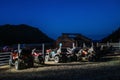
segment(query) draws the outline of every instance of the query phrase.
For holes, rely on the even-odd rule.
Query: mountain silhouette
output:
[[[119,42],[120,38],[120,26],[118,29],[113,32],[113,33],[106,37],[101,40],[103,42],[109,42],[107,41],[112,42]]]
[[[3,44],[12,44],[23,43],[27,43],[25,44],[30,43],[49,43],[55,41],[47,36],[47,35],[37,28],[27,25],[23,24],[17,25],[13,25],[7,24],[5,25],[1,25],[0,28],[0,43]]]

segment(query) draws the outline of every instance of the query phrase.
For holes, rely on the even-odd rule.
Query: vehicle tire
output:
[[[77,59],[77,61],[82,61],[82,56],[78,56]]]
[[[70,55],[68,55],[67,58],[67,62],[71,62],[72,60]]]
[[[93,57],[94,56],[90,55],[89,54],[88,59],[89,62],[93,61]]]
[[[28,61],[27,62],[28,66],[27,64],[27,67],[30,68],[34,66],[34,58],[33,57],[29,57]]]
[[[12,54],[11,56],[10,54],[9,65],[11,68],[13,65],[12,60],[13,62],[12,58]]]
[[[34,62],[32,61],[30,62],[28,62],[28,66],[26,67],[30,68],[34,66]]]
[[[15,63],[15,68],[16,70],[20,70],[21,68],[21,64],[19,60],[16,60]]]
[[[59,63],[60,61],[60,57],[59,56],[55,56],[54,59],[55,63]]]
[[[73,57],[73,61],[77,61],[77,55],[74,55]]]
[[[9,66],[12,67],[13,66],[12,61],[10,58],[9,62]]]
[[[39,56],[41,57],[38,57],[39,61],[39,64],[44,64],[44,60],[43,57]]]
[[[45,58],[45,62],[48,62],[49,60],[49,55],[46,55]]]

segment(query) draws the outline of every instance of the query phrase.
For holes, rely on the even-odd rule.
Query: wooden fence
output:
[[[111,46],[115,48],[119,48],[120,50],[120,43],[97,43],[98,46],[102,46],[100,45],[107,46]]]
[[[0,66],[6,65],[9,64],[10,52],[1,52],[0,55]]]

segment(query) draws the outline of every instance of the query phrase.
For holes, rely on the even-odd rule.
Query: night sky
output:
[[[26,24],[34,27],[38,27],[39,29],[45,33],[50,37],[55,39],[63,33],[80,33],[90,38],[95,39],[100,39],[108,35],[119,27],[120,27],[120,0],[0,0],[0,25],[9,24],[15,24],[13,25],[22,24]]]

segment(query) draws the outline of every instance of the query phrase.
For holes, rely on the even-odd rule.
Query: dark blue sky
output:
[[[117,29],[120,25],[120,0],[0,0],[0,25],[9,24],[27,24],[32,26],[37,27],[42,31],[52,38],[56,39],[57,37],[61,35],[62,32],[75,33],[80,33],[93,39],[100,39],[111,33],[113,31]]]

